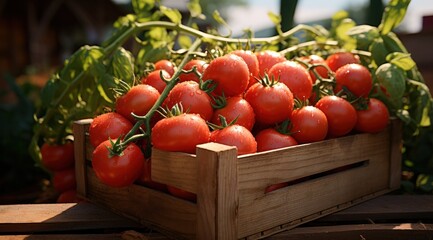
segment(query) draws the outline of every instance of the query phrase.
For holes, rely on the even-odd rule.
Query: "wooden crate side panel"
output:
[[[396,189],[400,188],[401,180],[402,162],[402,122],[395,120],[391,122],[391,127],[392,131],[391,132],[390,139],[391,149],[389,159],[391,160],[390,165],[390,179],[389,184],[391,189]]]
[[[301,145],[296,147],[243,157],[239,157],[238,162],[239,173],[238,182],[239,180],[240,201],[247,203],[263,196],[265,188],[273,184],[292,181],[316,174],[325,172],[334,169],[368,160],[373,156],[387,154],[389,153],[389,131],[385,131],[377,134],[359,134],[341,138],[333,139],[311,144]],[[388,154],[385,158],[389,158]]]
[[[153,181],[162,183],[176,187],[193,193],[197,193],[197,160],[195,155],[177,152],[171,152],[161,151],[157,149],[153,148],[152,150],[151,165],[151,172]]]
[[[316,214],[319,216],[325,215],[322,211],[326,209],[331,209],[325,214],[329,214],[339,210],[337,206],[345,203],[349,204],[355,203],[357,199],[367,195],[388,189],[389,172],[389,164],[381,159],[388,155],[384,154],[381,156],[377,156],[370,158],[370,162],[368,166],[363,166],[333,174],[283,188],[263,195],[262,197],[246,202],[240,200],[239,213],[239,238],[243,237],[286,223],[298,220],[305,222],[303,218]]]
[[[77,192],[81,197],[86,197],[87,193],[86,186],[87,181],[86,176],[86,162],[88,151],[87,147],[88,139],[87,133],[92,119],[85,119],[79,120],[74,122],[73,126],[74,142],[74,148],[75,168],[77,187]]]
[[[133,219],[145,225],[148,225],[162,232],[178,238],[194,238],[196,231],[196,222],[197,208],[195,204],[176,198],[164,193],[160,192],[138,185],[133,185],[129,187],[121,188],[115,188],[109,187],[101,183],[97,178],[93,170],[89,167],[87,170],[87,178],[89,182],[87,191],[87,195],[90,200],[95,203],[109,208],[113,211],[122,215]]]

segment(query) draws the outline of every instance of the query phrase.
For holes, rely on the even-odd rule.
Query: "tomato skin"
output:
[[[370,72],[367,68],[362,65],[358,64],[346,64],[338,69],[335,74],[336,86],[334,90],[335,93],[339,92],[344,85],[353,94],[358,97],[367,97],[372,89],[373,84],[372,77]]]
[[[136,122],[135,118],[130,114],[133,113],[139,116],[145,116],[148,112],[153,106],[160,96],[160,93],[153,87],[149,85],[145,84],[140,84],[134,86],[125,94],[120,97],[116,99],[116,112],[120,114],[126,118],[132,123]]]
[[[321,56],[312,54],[314,55],[312,55],[304,56],[299,59],[312,65],[321,64],[326,66],[327,65],[325,61]],[[318,66],[313,69],[319,74],[320,77],[324,78],[328,78],[328,70],[326,67],[322,66]],[[313,83],[314,84],[317,79],[316,75],[314,74],[313,70],[310,70],[309,73]]]
[[[250,131],[244,127],[236,124],[225,127],[225,128],[212,131],[210,137],[210,141],[230,146],[235,146],[237,149],[237,154],[240,155],[246,154],[253,153],[257,152],[257,144],[254,137]]]
[[[263,51],[257,52],[255,54],[258,60],[259,66],[259,72],[257,77],[261,78],[264,77],[265,73],[268,73],[272,66],[280,62],[286,61],[287,60],[284,56],[277,52],[272,50],[267,50]]]
[[[206,123],[206,121],[197,114],[184,113],[180,115],[168,118],[165,118],[157,122],[152,129],[151,141],[153,146],[158,149],[166,151],[178,152],[195,153],[196,149],[196,145],[209,142],[210,132],[209,128]]]
[[[220,96],[224,93],[226,97],[238,96],[244,93],[248,86],[249,80],[249,72],[248,67],[244,60],[240,57],[234,54],[229,54],[213,59],[205,70],[202,76],[203,81],[213,80],[216,85],[215,90],[211,93],[214,95]]]
[[[121,155],[117,155],[110,157],[110,153],[108,148],[111,148],[110,140],[106,140],[95,148],[92,154],[92,166],[98,179],[105,184],[112,187],[125,187],[134,183],[141,175],[145,158],[140,148],[134,143],[129,143]]]
[[[93,120],[89,128],[90,142],[93,147],[97,147],[101,143],[109,139],[109,138],[113,139],[118,138],[127,134],[133,127],[132,123],[120,114],[115,112],[109,112],[97,116]]]
[[[79,198],[75,189],[71,189],[61,193],[58,197],[56,201],[58,203],[76,203],[83,202],[84,200]]]
[[[232,121],[237,118],[236,124],[243,126],[251,131],[254,125],[255,121],[255,116],[254,111],[250,104],[242,97],[238,96],[226,99],[226,105],[222,108],[215,110],[212,117],[211,122],[217,125],[221,125],[220,119],[219,117],[220,115],[224,117],[228,123]]]
[[[298,144],[297,142],[292,136],[280,133],[276,129],[270,128],[266,128],[268,129],[261,130],[255,137],[257,144],[257,151],[260,152],[265,151],[282,148],[296,145]]]
[[[188,113],[195,113],[200,115],[204,120],[208,121],[212,118],[213,112],[212,104],[211,103],[211,99],[207,93],[201,90],[199,84],[194,81],[187,81],[176,84],[173,88],[169,93],[163,104],[170,109],[176,104],[180,103],[185,111],[188,111]]]
[[[52,179],[53,186],[56,191],[60,193],[64,192],[69,190],[76,189],[76,180],[75,171],[74,167],[71,167],[71,168],[63,170],[57,171],[55,171]]]
[[[294,103],[293,95],[289,88],[283,83],[278,82],[272,86],[264,86],[260,83],[255,83],[249,88],[245,94],[245,99],[249,102],[253,109],[256,117],[256,123],[264,125],[269,125],[281,122],[289,118],[293,109]]]
[[[326,116],[321,110],[313,106],[306,106],[299,109],[294,110],[290,119],[292,124],[292,130],[291,128],[292,135],[297,141],[299,143],[307,143],[319,141],[326,139],[328,128],[328,124]]]
[[[383,131],[387,127],[389,123],[389,119],[390,115],[387,106],[383,102],[379,100],[374,98],[370,98],[368,103],[367,110],[357,110],[357,116],[358,120],[355,126],[355,129],[360,132],[371,133],[377,133]]]
[[[206,61],[198,59],[193,59],[184,65],[183,70],[188,71],[192,69],[195,66],[198,73],[203,74],[204,70],[207,68],[208,64]],[[191,72],[192,73],[181,73],[179,76],[179,82],[190,81],[194,81],[198,83],[199,83],[200,79],[199,78],[196,74]]]
[[[256,77],[257,75],[258,77],[259,69],[259,63],[257,58],[253,51],[246,50],[237,50],[230,52],[240,57],[244,60],[248,67],[249,73],[249,80],[248,87],[249,87],[255,83],[257,82]]]
[[[347,64],[355,63],[359,64],[361,63],[358,56],[355,55],[349,52],[336,52],[338,53],[334,53],[327,57],[325,61],[329,68],[334,72],[335,72],[341,67]]]
[[[170,61],[166,59],[162,59],[154,63],[155,70],[164,70],[172,77],[176,70],[176,66]]]
[[[269,76],[288,86],[290,90],[293,94],[294,98],[301,100],[305,100],[309,98],[311,94],[313,86],[312,80],[307,70],[303,66],[296,62],[287,60],[276,64],[269,70]]]
[[[355,125],[357,121],[357,116],[356,109],[346,100],[340,97],[334,96],[325,96],[318,101],[314,106],[318,108],[326,115],[328,122],[328,137],[338,137],[343,136],[351,132]]]
[[[66,142],[65,144],[61,144],[57,145],[53,144],[45,143],[41,146],[42,164],[45,168],[51,171],[58,171],[66,169],[72,167],[74,164],[74,146],[72,142]]]
[[[167,71],[163,70],[155,70],[151,72],[146,76],[141,79],[141,83],[143,84],[147,84],[153,87],[158,90],[159,93],[162,93],[166,86],[166,84],[161,78],[161,71],[163,76],[166,79],[170,79],[171,76]]]
[[[191,192],[186,191],[173,186],[167,185],[167,189],[170,194],[176,197],[193,202],[196,202],[197,198],[197,195]]]
[[[149,158],[145,160],[142,173],[137,181],[139,183],[144,185],[148,187],[159,191],[165,192],[167,191],[167,187],[166,184],[164,184],[157,182],[153,181],[151,177],[151,159]]]

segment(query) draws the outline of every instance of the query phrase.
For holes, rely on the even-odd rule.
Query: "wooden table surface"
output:
[[[385,195],[371,200],[303,225],[291,230],[281,232],[266,239],[301,239],[305,240],[314,239],[365,239],[369,240],[374,239],[386,240],[407,239],[413,240],[422,239],[433,239],[433,195]],[[54,239],[58,240],[79,239],[98,239],[102,240],[115,239],[137,240],[150,239],[167,239],[165,236],[139,225],[131,220],[113,213],[108,210],[90,203],[79,203],[77,204],[38,204],[16,205],[0,205],[0,240],[9,239],[15,240],[20,239]]]

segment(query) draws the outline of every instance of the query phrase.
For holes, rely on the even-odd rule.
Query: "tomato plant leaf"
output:
[[[155,0],[133,0],[131,1],[134,12],[138,15],[142,14],[144,12],[148,12],[152,10],[155,6]]]
[[[174,23],[179,24],[181,23],[182,17],[180,12],[176,9],[169,8],[164,6],[161,6],[160,9],[160,11]]]
[[[410,0],[391,0],[385,8],[382,18],[381,22],[378,28],[381,34],[384,35],[388,34],[390,32],[402,22],[406,14],[407,9],[410,2]]]
[[[366,25],[358,25],[360,26],[355,26],[349,29],[346,33],[357,41],[357,48],[361,50],[368,50],[369,47],[372,42],[379,37],[379,34],[377,28],[372,26]]]
[[[433,193],[433,175],[425,174],[419,174],[416,181],[416,187],[418,188],[424,192],[429,193]]]
[[[178,43],[180,47],[185,49],[189,48],[192,44],[192,41],[190,37],[186,35],[180,35],[178,38]]]
[[[407,53],[398,52],[394,52],[387,55],[386,60],[391,63],[397,66],[406,71],[408,71],[415,67],[416,65],[415,61],[411,58],[411,55]]]
[[[383,38],[377,37],[379,38],[375,38],[369,47],[369,51],[371,54],[372,59],[373,59],[376,66],[379,66],[387,62],[386,59],[388,52],[382,39]]]
[[[207,19],[206,18],[206,16],[202,14],[202,10],[201,6],[199,2],[199,0],[191,0],[187,3],[187,7],[190,13],[192,18],[197,18],[203,20]]]
[[[134,64],[134,60],[132,54],[124,48],[120,47],[113,53],[109,67],[109,71],[113,76],[123,80],[124,81],[129,84],[132,84],[134,80],[134,71],[135,73]]]

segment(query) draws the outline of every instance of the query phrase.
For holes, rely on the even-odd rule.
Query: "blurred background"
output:
[[[51,75],[62,66],[63,61],[83,45],[99,44],[110,35],[114,20],[133,11],[129,0],[93,0],[89,1],[75,0],[0,0],[0,204],[44,201],[40,189],[47,186],[48,174],[35,167],[27,152],[28,145],[32,135],[32,128],[34,124],[33,115],[39,102],[38,93]],[[274,25],[268,16],[269,11],[282,16],[283,30],[286,30],[297,24],[320,24],[328,28],[331,16],[339,10],[346,10],[357,24],[379,25],[383,10],[387,1],[375,0],[333,0],[327,1],[303,0],[200,0],[204,14],[211,17],[213,10],[218,10],[231,28],[234,37],[239,36],[248,28],[255,32],[255,37],[263,37],[275,35]],[[430,45],[433,41],[433,5],[430,0],[412,0],[404,22],[395,31],[411,53],[430,88],[433,89],[433,49]],[[188,0],[161,0],[163,5],[187,12],[186,4]],[[221,32],[228,31],[223,26]]]

